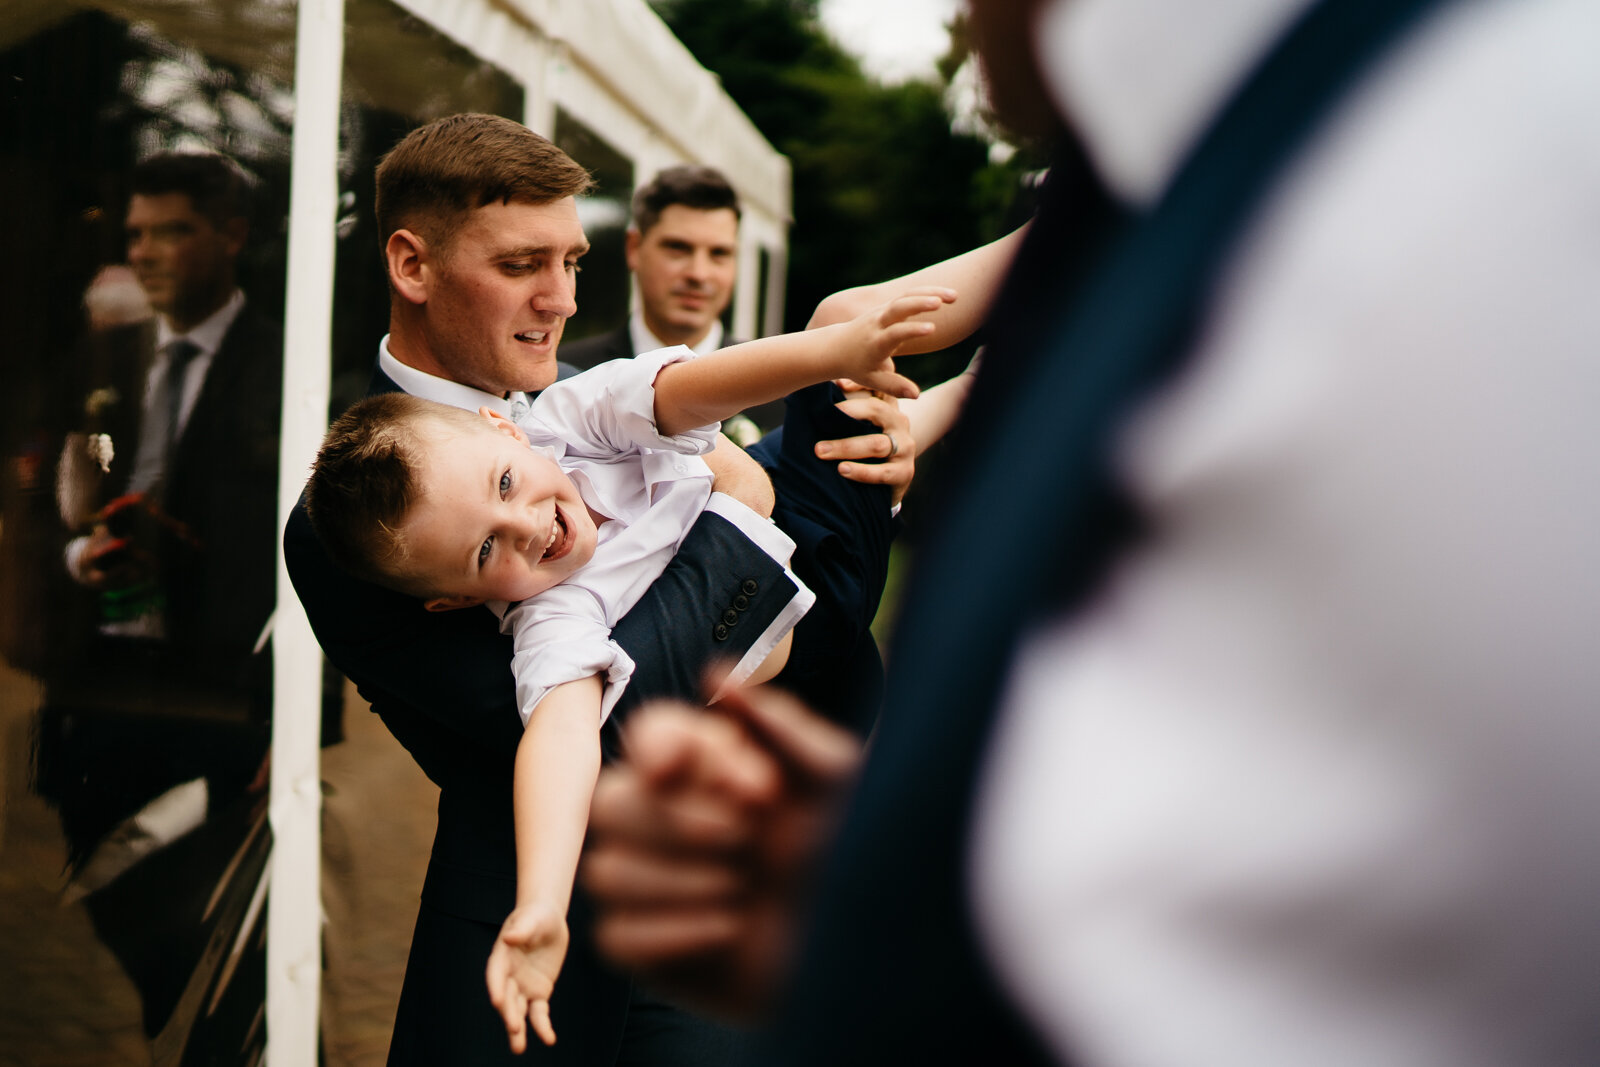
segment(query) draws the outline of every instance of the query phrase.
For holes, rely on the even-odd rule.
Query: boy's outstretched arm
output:
[[[893,357],[903,346],[935,329],[932,323],[917,318],[956,300],[955,291],[940,286],[909,291],[842,323],[798,333],[773,336],[719,350],[701,358],[665,366],[655,380],[655,415],[658,432],[669,436],[721,421],[748,407],[775,400],[808,385],[848,376],[868,387],[907,398],[918,394],[914,383],[894,371]]]
[[[514,789],[517,878],[516,906],[505,922],[488,961],[486,977],[490,998],[505,1022],[512,1052],[520,1053],[526,1049],[528,1023],[547,1046],[557,1039],[549,1013],[549,1001],[570,940],[566,916],[600,762],[599,732],[602,683],[596,676],[556,686],[534,709],[516,753]]]

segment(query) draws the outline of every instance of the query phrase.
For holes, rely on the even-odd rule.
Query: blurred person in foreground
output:
[[[769,1026],[760,1063],[915,1063],[1557,1065],[1600,1061],[1597,782],[1600,499],[1591,491],[1600,369],[1600,244],[1588,239],[1600,146],[1600,70],[1590,61],[1600,10],[1573,1],[1114,3],[1107,0],[971,0],[995,104],[1014,120],[1071,125],[1040,207],[989,322],[995,331],[963,425],[968,457],[923,549],[892,649],[888,706],[857,776],[858,745],[782,696],[750,690],[719,720],[646,707],[631,722],[628,762],[603,774],[594,801],[584,879],[602,908],[596,936],[613,957],[682,992]],[[1031,484],[1024,507],[999,507],[1000,489]]]

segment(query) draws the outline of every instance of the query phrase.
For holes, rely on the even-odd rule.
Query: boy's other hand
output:
[[[957,293],[950,288],[930,286],[912,289],[863,314],[844,325],[853,333],[855,342],[846,349],[857,362],[845,372],[866,388],[904,398],[915,398],[920,392],[914,382],[895,371],[893,358],[906,344],[935,332],[935,323],[925,318],[918,318],[956,300]]]

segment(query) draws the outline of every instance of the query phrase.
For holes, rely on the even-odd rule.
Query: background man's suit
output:
[[[582,370],[612,359],[630,358],[638,354],[633,349],[629,324],[625,322],[614,330],[571,341],[564,341],[560,352],[562,360]]]

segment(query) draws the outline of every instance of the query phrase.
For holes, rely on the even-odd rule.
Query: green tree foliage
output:
[[[655,9],[702,64],[718,75],[731,97],[792,164],[794,223],[790,238],[786,328],[800,329],[819,299],[836,289],[890,278],[993,239],[1019,220],[1006,216],[1024,161],[991,164],[988,143],[976,136],[953,132],[944,103],[944,85],[931,79],[887,86],[873,79],[820,27],[815,0],[655,0]],[[946,79],[959,63],[959,56],[942,63]],[[929,376],[949,369],[926,365]],[[963,47],[956,39],[952,56]]]

